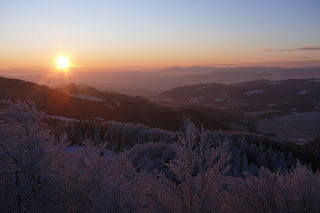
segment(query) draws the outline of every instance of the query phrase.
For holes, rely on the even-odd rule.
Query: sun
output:
[[[67,70],[70,66],[70,64],[69,57],[64,56],[61,56],[57,59],[56,63],[57,61],[57,68],[61,70]]]

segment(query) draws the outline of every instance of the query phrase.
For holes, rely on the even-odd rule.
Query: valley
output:
[[[164,92],[158,96],[151,97],[150,101],[159,104],[172,107],[178,107],[184,105],[202,105],[211,108],[231,112],[236,112],[242,115],[242,122],[237,124],[231,123],[228,124],[231,129],[235,131],[249,131],[248,125],[251,125],[251,131],[271,136],[277,139],[290,141],[301,144],[306,143],[316,137],[320,137],[319,122],[320,110],[319,106],[320,100],[320,79],[290,79],[288,80],[273,81],[267,80],[258,80],[254,81],[230,84],[203,84],[173,88]]]
[[[101,91],[96,88],[69,83],[52,88],[25,81],[5,78],[0,78],[1,88],[0,92],[1,98],[10,98],[23,100],[27,98],[34,101],[39,108],[45,111],[51,118],[63,120],[81,120],[85,119],[100,121],[98,122],[113,120],[121,122],[140,123],[153,127],[157,127],[175,131],[181,127],[184,117],[188,117],[198,126],[204,124],[206,128],[214,130],[227,130],[258,133],[271,137],[280,141],[287,141],[299,144],[304,144],[320,136],[319,125],[320,79],[295,79],[275,81],[261,80],[230,84],[215,83],[194,85],[174,88],[163,92],[158,96],[135,97],[115,92]]]

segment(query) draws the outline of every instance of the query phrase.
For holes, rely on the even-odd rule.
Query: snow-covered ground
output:
[[[45,117],[59,120],[66,121],[76,121],[76,119],[66,117],[60,116],[47,115],[47,116]]]
[[[222,93],[224,94],[220,94],[220,97],[214,98],[213,101],[216,102],[222,102],[226,100],[224,99],[226,99],[231,96],[226,93]]]
[[[197,97],[193,97],[188,101],[191,103],[197,103],[198,102],[198,98]]]
[[[270,110],[262,110],[260,111],[246,112],[245,113],[245,114],[250,115],[255,115],[253,116],[261,115],[269,113],[277,112],[281,112],[280,111]]]
[[[199,88],[198,87],[197,92],[198,92],[203,89],[208,88],[208,86],[204,86]]]
[[[290,115],[280,116],[275,116],[271,119],[263,119],[258,121],[257,127],[258,127],[257,131],[263,133],[275,134],[275,138],[282,140],[289,140],[298,144],[302,144],[307,142],[311,140],[315,137],[320,136],[320,112],[313,111],[315,112],[295,113]]]
[[[120,102],[118,101],[114,98],[113,97],[113,102],[115,102],[119,108],[120,105]]]
[[[228,97],[221,97],[217,98],[214,98],[213,101],[216,102],[222,102]]]
[[[66,151],[71,154],[74,154],[79,156],[84,155],[85,155],[85,150],[88,148],[85,146],[71,145],[73,146],[66,147],[65,150]],[[101,150],[104,152],[104,157],[107,158],[115,158],[117,155],[114,151],[105,149]],[[98,154],[101,152],[99,150],[95,150],[95,153]]]
[[[320,101],[313,101],[313,102],[315,105],[314,109],[318,111],[320,111]]]
[[[79,98],[93,101],[104,102],[104,100],[100,98],[88,95],[74,94],[68,94],[71,96]]]
[[[319,83],[320,83],[320,79],[311,79],[310,81],[312,82]]]
[[[108,104],[105,105],[111,109],[115,109],[114,108],[112,105]]]
[[[311,91],[303,90],[301,91],[296,95],[303,95]]]
[[[99,117],[95,117],[94,119],[101,121],[105,121],[103,118]]]
[[[267,104],[267,108],[269,108],[280,105],[281,104]]]
[[[273,85],[278,85],[279,83],[279,81],[271,81],[267,83]]]
[[[248,91],[244,94],[249,95],[250,95],[262,93],[265,92],[261,89],[259,90],[252,90]]]

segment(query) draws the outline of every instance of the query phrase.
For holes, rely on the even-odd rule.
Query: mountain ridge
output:
[[[105,120],[113,120],[122,122],[141,123],[153,127],[176,130],[182,127],[184,116],[188,116],[192,119],[200,121],[203,114],[201,110],[189,107],[189,111],[183,110],[173,109],[153,103],[140,97],[133,97],[123,94],[112,92],[103,92],[91,87],[83,87],[73,84],[62,86],[56,89],[30,82],[14,79],[0,77],[0,98],[18,100],[26,100],[27,98],[35,102],[37,107],[41,110],[46,112],[50,115],[78,119],[93,119],[98,117]],[[208,119],[204,122],[207,127],[213,129],[227,129],[228,127],[224,124],[226,120],[229,120],[230,115],[216,110],[209,109]],[[196,124],[201,126],[201,123]]]
[[[199,84],[174,88],[166,91],[162,94],[175,100],[182,100],[196,104],[216,104],[220,103],[233,104],[252,104],[252,107],[260,107],[264,104],[264,109],[279,109],[279,106],[269,106],[272,105],[286,105],[284,107],[288,110],[292,109],[293,111],[302,112],[318,111],[318,103],[320,100],[320,79],[312,79],[293,79],[274,81],[263,79],[239,83],[229,84],[220,84],[216,83],[208,84]]]

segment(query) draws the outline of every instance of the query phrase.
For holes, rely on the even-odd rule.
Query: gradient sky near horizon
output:
[[[306,66],[312,66],[314,62],[320,62],[320,0],[213,0],[209,1],[167,0],[141,0],[103,1],[61,0],[49,1],[43,0],[33,1],[0,0],[0,69],[32,69],[43,70],[54,69],[53,61],[60,53],[71,57],[72,64],[76,67],[89,70],[146,69],[174,66],[188,66],[199,65],[210,66],[275,65],[302,64]]]

